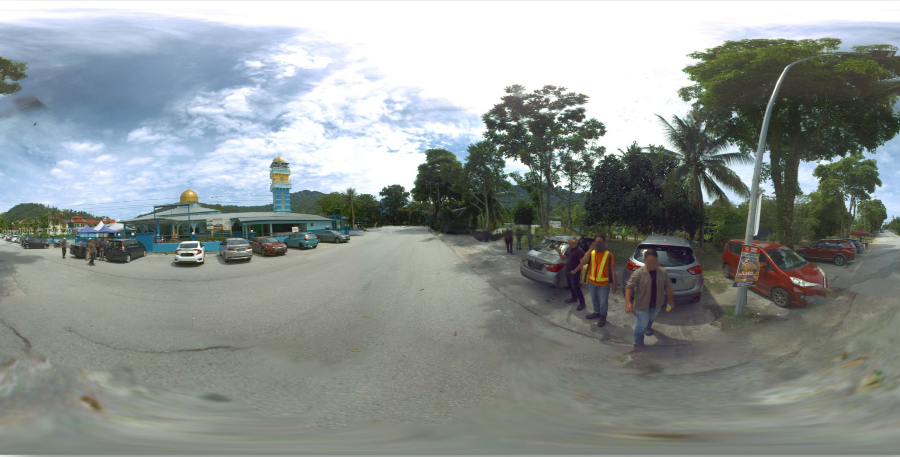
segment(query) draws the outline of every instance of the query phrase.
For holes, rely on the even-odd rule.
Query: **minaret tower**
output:
[[[282,157],[276,157],[270,166],[270,175],[271,181],[270,190],[273,194],[274,208],[274,212],[291,212],[290,207],[290,192],[291,186],[289,178],[290,172],[289,164]]]

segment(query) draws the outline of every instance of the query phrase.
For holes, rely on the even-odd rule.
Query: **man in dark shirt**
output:
[[[557,246],[556,250],[561,259],[566,260],[565,273],[576,269],[585,253],[578,244],[577,238],[571,237],[568,241],[568,247],[564,255],[561,251],[561,247]],[[565,274],[569,288],[572,294],[570,299],[565,300],[566,303],[573,303],[578,300],[579,304],[576,310],[581,311],[585,309],[585,298],[581,286],[579,275]]]
[[[507,228],[504,233],[504,238],[506,246],[506,249],[509,254],[513,254],[513,232],[509,229]]]
[[[656,317],[664,306],[663,302],[666,298],[667,306],[674,307],[674,299],[669,277],[665,269],[659,266],[658,254],[655,249],[648,249],[643,254],[644,264],[631,275],[625,289],[626,313],[635,315],[637,321],[634,333],[634,347],[639,350],[644,347],[644,335],[649,336],[653,334],[651,327]]]

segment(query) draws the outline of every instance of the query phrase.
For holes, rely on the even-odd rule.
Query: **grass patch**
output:
[[[735,313],[735,306],[730,306],[708,305],[704,308],[711,310],[716,318],[714,323],[720,326],[722,331],[732,330],[745,327],[752,324],[761,323],[777,319],[777,316],[765,315],[760,315],[745,306],[743,316],[737,316]]]

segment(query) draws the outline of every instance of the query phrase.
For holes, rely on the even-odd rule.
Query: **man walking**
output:
[[[523,229],[519,226],[516,230],[516,250],[521,250],[522,248],[522,239],[524,235]]]
[[[88,245],[88,253],[89,261],[88,265],[92,266],[96,265],[94,263],[98,250],[97,244],[95,239],[92,239]]]
[[[654,320],[658,315],[663,305],[663,297],[667,296],[668,311],[674,306],[673,291],[669,277],[665,269],[659,267],[658,252],[654,249],[647,249],[644,253],[644,265],[633,273],[625,287],[626,313],[634,314],[637,320],[634,333],[634,346],[636,350],[641,350],[644,346],[644,335],[649,336],[653,334],[651,327]]]
[[[613,254],[606,249],[605,237],[596,237],[589,252],[583,256],[577,268],[571,271],[570,275],[575,275],[588,265],[588,280],[594,312],[586,316],[587,319],[595,319],[599,318],[598,327],[606,326],[608,310],[608,301],[610,290],[615,294],[617,280]]]
[[[105,260],[106,258],[106,253],[108,245],[108,242],[106,238],[102,238],[99,242],[99,251],[98,256],[100,260]]]
[[[565,267],[568,272],[578,268],[581,259],[584,255],[583,249],[578,245],[578,241],[574,236],[568,239],[568,247],[565,254],[561,253],[561,249],[558,245],[556,249],[561,259],[566,261]],[[582,311],[586,308],[585,299],[581,286],[580,276],[570,274],[565,276],[572,295],[570,299],[565,300],[566,303],[573,303],[577,300],[579,304],[576,311]]]
[[[62,258],[64,259],[66,258],[67,248],[67,240],[64,238],[63,238],[60,245],[62,250]]]
[[[504,238],[506,246],[507,252],[512,255],[513,253],[513,232],[508,228],[507,228],[504,233]]]
[[[527,233],[528,248],[530,252],[533,248],[534,250],[532,242],[533,238],[533,228],[529,225]]]

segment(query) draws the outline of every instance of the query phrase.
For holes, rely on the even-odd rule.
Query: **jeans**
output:
[[[600,286],[589,284],[593,307],[595,313],[598,313],[602,316],[607,316],[608,308],[608,301],[610,290],[610,285]]]
[[[651,328],[653,322],[661,310],[661,308],[654,308],[647,311],[640,311],[635,309],[634,313],[637,319],[634,334],[634,345],[644,345],[644,333],[646,329]]]
[[[585,298],[583,292],[581,288],[580,279],[580,275],[576,274],[569,274],[567,270],[563,270],[565,272],[569,288],[572,294],[573,299],[577,300],[580,305],[585,305]]]
[[[517,250],[521,250],[522,248],[522,238],[518,236],[516,244],[516,248]]]
[[[529,250],[533,250],[532,238],[530,235],[528,238],[528,248]]]

